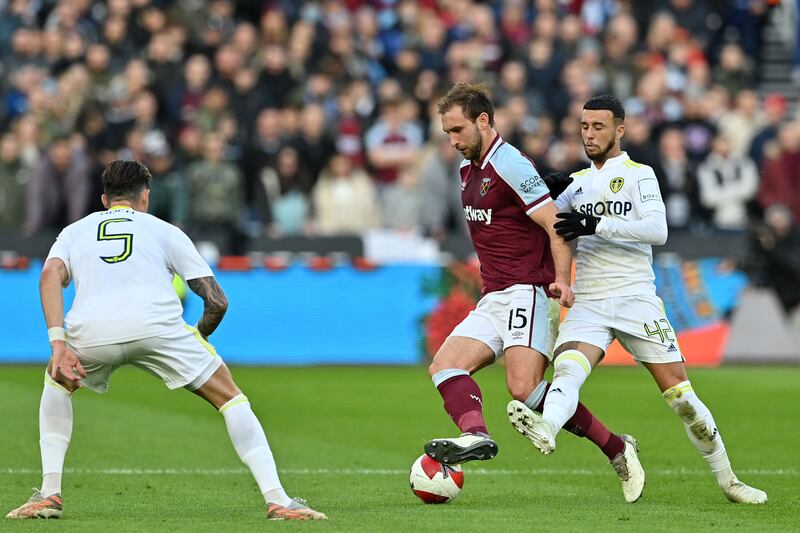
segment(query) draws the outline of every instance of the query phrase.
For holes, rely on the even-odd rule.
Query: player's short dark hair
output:
[[[625,111],[623,106],[619,99],[612,95],[599,95],[588,100],[583,107],[584,110],[607,110],[611,111],[615,120],[624,121],[625,119]]]
[[[458,82],[438,101],[438,110],[439,114],[443,114],[449,111],[453,106],[457,105],[461,107],[465,115],[470,121],[475,122],[481,113],[487,113],[490,125],[494,127],[494,107],[490,97],[489,90],[487,86],[483,84],[474,84],[462,82]]]
[[[150,188],[150,183],[152,176],[149,170],[145,165],[138,161],[130,160],[115,160],[108,164],[103,171],[101,178],[104,194],[111,199],[128,199],[132,200],[136,199],[143,190]]]

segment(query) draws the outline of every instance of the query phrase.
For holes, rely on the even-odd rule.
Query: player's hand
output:
[[[573,178],[566,175],[560,172],[550,172],[543,179],[549,190],[551,198],[555,200],[573,181]]]
[[[575,298],[572,289],[568,284],[560,282],[555,282],[550,284],[548,288],[549,292],[558,298],[559,303],[562,307],[571,308],[574,303]]]
[[[557,213],[556,216],[560,221],[553,224],[557,234],[562,236],[565,241],[570,241],[578,237],[595,234],[600,218],[595,216],[574,212]]]
[[[56,379],[59,373],[74,383],[79,383],[81,377],[86,377],[87,373],[82,366],[80,361],[76,354],[69,349],[64,342],[60,341],[51,342],[52,348],[51,368],[50,374],[53,379]]]

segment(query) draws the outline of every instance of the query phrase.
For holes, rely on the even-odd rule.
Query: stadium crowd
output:
[[[496,123],[502,136],[532,157],[542,174],[555,170],[569,172],[586,167],[577,120],[584,100],[607,91],[622,98],[628,112],[625,147],[633,159],[656,168],[673,229],[741,231],[760,219],[763,210],[776,205],[790,216],[792,233],[800,215],[800,119],[781,94],[758,95],[756,63],[769,1],[664,0],[649,2],[602,0],[326,0],[322,1],[138,0],[0,0],[0,231],[18,231],[25,235],[57,229],[99,207],[99,171],[114,158],[145,160],[154,174],[150,211],[194,234],[224,231],[232,251],[248,236],[353,234],[380,226],[437,237],[464,231],[457,181],[458,156],[441,133],[435,103],[453,81],[487,81],[497,102]]]

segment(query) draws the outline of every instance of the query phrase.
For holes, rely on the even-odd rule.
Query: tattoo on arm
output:
[[[198,329],[203,336],[207,337],[214,332],[222,320],[227,309],[228,303],[225,295],[215,278],[212,276],[200,278],[192,279],[187,282],[191,290],[204,300],[204,312],[197,325]]]

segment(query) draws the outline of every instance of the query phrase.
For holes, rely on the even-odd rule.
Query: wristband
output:
[[[63,327],[52,327],[48,329],[48,333],[49,341],[66,341],[66,336],[65,331]]]

